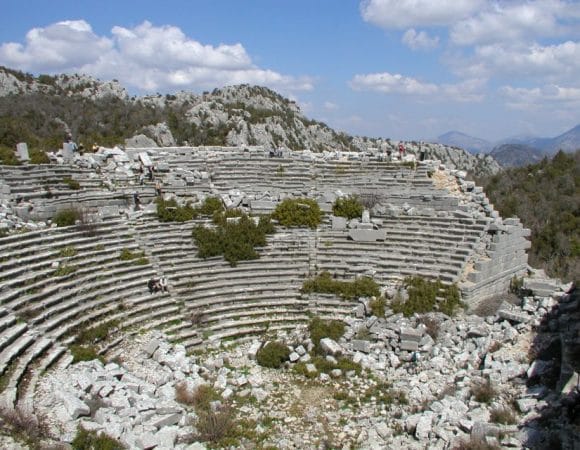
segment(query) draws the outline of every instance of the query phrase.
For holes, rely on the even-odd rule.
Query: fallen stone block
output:
[[[371,349],[371,345],[370,341],[366,340],[354,339],[351,341],[352,345],[353,351],[366,353],[366,354],[370,353]]]
[[[344,352],[343,351],[342,347],[335,341],[329,338],[324,338],[320,340],[320,346],[323,352],[328,355],[332,355],[335,356],[340,355]]]
[[[419,343],[420,342],[423,335],[422,331],[410,328],[405,327],[401,327],[400,330],[400,337],[401,341],[413,341],[417,343]]]
[[[67,392],[59,392],[56,396],[60,398],[67,412],[73,420],[81,416],[86,416],[90,414],[90,410],[89,406],[82,401],[71,394]]]
[[[400,346],[399,345],[400,350],[409,351],[418,351],[419,347],[418,342],[414,341],[410,341],[404,340],[406,341],[401,341]]]

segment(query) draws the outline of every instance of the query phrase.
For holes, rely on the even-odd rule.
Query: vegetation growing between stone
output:
[[[338,216],[344,217],[348,219],[361,218],[364,208],[364,206],[357,196],[349,196],[342,198],[337,198],[333,205],[333,215]]]
[[[279,203],[272,214],[272,218],[278,221],[282,226],[289,227],[306,227],[315,228],[322,222],[322,212],[318,204],[315,200],[306,198],[299,198],[297,199],[286,199]]]
[[[504,218],[515,216],[520,218],[524,226],[531,229],[531,248],[529,252],[529,265],[544,268],[548,275],[562,278],[567,281],[580,280],[580,236],[578,232],[580,228],[580,149],[573,154],[558,153],[550,160],[546,158],[539,163],[518,168],[510,168],[493,176],[479,181],[495,207]]]
[[[80,211],[73,208],[68,208],[70,209],[65,209],[58,212],[53,218],[53,222],[57,224],[58,227],[70,226],[75,225],[76,221],[80,220],[81,216]]]
[[[3,406],[0,409],[0,426],[3,432],[7,432],[16,439],[25,443],[29,448],[34,449],[44,448],[41,444],[41,440],[49,435],[48,425],[45,417],[40,416],[36,416],[19,408],[14,409]]]
[[[169,222],[173,221],[180,222],[184,222],[198,218],[200,215],[205,216],[211,216],[216,213],[223,211],[223,206],[221,200],[216,197],[207,197],[200,207],[194,208],[189,202],[184,206],[180,206],[175,199],[165,200],[160,196],[156,199],[157,209],[157,215],[160,221],[165,222]]]
[[[123,248],[120,253],[119,259],[122,261],[131,261],[137,265],[145,265],[149,263],[148,259],[145,255],[145,251],[137,251],[133,252],[128,248]]]
[[[263,346],[257,353],[256,360],[260,366],[277,369],[281,367],[284,362],[288,361],[290,355],[290,351],[287,345],[277,341],[272,341]]]
[[[266,245],[266,234],[272,234],[275,230],[268,216],[260,217],[257,224],[250,216],[243,214],[235,221],[228,221],[224,218],[214,217],[214,222],[218,224],[213,228],[202,226],[195,226],[192,232],[193,238],[198,249],[198,257],[205,258],[222,255],[234,267],[239,261],[256,259],[260,258],[255,248]]]
[[[329,338],[336,341],[345,334],[345,325],[342,321],[336,320],[324,320],[318,317],[314,317],[309,321],[308,328],[314,347],[315,353],[322,354],[322,350],[320,346],[320,340],[324,338]]]
[[[314,277],[304,281],[301,291],[304,293],[318,293],[333,294],[349,300],[361,297],[380,297],[380,287],[371,277],[364,277],[358,278],[352,281],[342,281],[333,279],[329,272],[325,271]]]
[[[67,185],[71,190],[78,190],[80,189],[80,185],[79,181],[76,180],[69,177],[67,177],[63,179],[63,183]]]
[[[418,277],[406,277],[403,284],[408,293],[409,297],[405,302],[399,296],[391,302],[391,309],[396,313],[402,313],[407,317],[411,316],[416,313],[425,313],[433,311],[439,311],[451,317],[458,308],[462,307],[459,289],[455,284],[449,285],[445,285],[439,280],[434,281]]]
[[[81,426],[78,426],[76,436],[71,443],[72,449],[77,450],[121,450],[127,448],[117,440],[103,433],[99,433],[93,430],[87,430]]]

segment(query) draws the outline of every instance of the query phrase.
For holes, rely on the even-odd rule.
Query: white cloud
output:
[[[334,110],[338,109],[338,105],[335,103],[329,101],[325,101],[323,105],[326,110]]]
[[[432,49],[437,47],[439,43],[439,36],[431,37],[424,31],[417,32],[413,27],[405,32],[402,38],[402,42],[412,49],[415,50],[423,49],[425,50]]]
[[[436,93],[438,89],[436,85],[429,83],[424,83],[413,78],[403,76],[399,74],[391,74],[387,72],[382,73],[364,74],[356,74],[349,84],[355,90],[367,90],[376,91],[389,94],[428,95]]]
[[[362,17],[365,21],[386,29],[402,29],[419,26],[445,26],[467,17],[479,9],[486,2],[482,0],[363,0],[360,7]]]
[[[580,68],[580,42],[567,41],[559,44],[543,46],[536,43],[527,45],[512,45],[493,44],[476,47],[472,56],[466,59],[462,58],[454,58],[453,65],[457,73],[463,76],[479,77],[502,76],[517,76],[523,78],[539,78],[551,83],[576,81]]]
[[[0,46],[0,60],[3,64],[29,71],[52,71],[79,67],[96,59],[102,54],[111,50],[113,43],[110,39],[96,35],[89,24],[83,20],[64,21],[53,24],[45,28],[33,28],[26,34],[26,44],[14,43],[5,43]]]
[[[458,45],[486,44],[499,42],[508,43],[521,42],[527,39],[543,36],[557,36],[573,30],[566,26],[562,20],[566,21],[578,15],[579,7],[559,0],[539,0],[524,2],[490,2],[490,6],[473,16],[460,21],[451,27],[450,34],[451,41]]]
[[[133,28],[114,26],[109,37],[97,36],[87,22],[81,20],[60,22],[44,28],[36,28],[27,33],[25,45],[17,43],[5,43],[0,46],[0,64],[28,71],[53,73],[76,71],[104,78],[115,78],[128,85],[146,91],[166,91],[189,88],[209,88],[223,85],[245,83],[265,85],[285,91],[313,89],[313,81],[308,77],[294,77],[256,66],[241,43],[213,45],[205,45],[186,36],[177,26],[155,26],[146,21]]]
[[[520,109],[524,110],[531,109],[538,109],[546,107],[551,108],[556,104],[562,107],[576,107],[580,106],[580,88],[576,87],[565,87],[557,85],[546,85],[542,87],[526,88],[521,88],[509,86],[503,86],[499,91],[506,99],[506,104],[513,109]]]
[[[477,102],[483,100],[484,96],[482,90],[485,84],[486,80],[482,79],[474,79],[468,80],[455,84],[443,84],[439,85],[431,83],[425,83],[413,78],[403,76],[399,74],[391,74],[385,71],[384,73],[362,74],[356,75],[350,82],[351,89],[362,91],[375,91],[387,94],[398,94],[418,96],[424,97],[428,96],[436,100],[444,99],[462,102]]]

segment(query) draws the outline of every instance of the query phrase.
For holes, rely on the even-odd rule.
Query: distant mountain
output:
[[[522,144],[504,144],[494,148],[490,155],[504,167],[518,167],[539,162],[546,156],[545,152],[534,147]]]
[[[437,137],[436,141],[442,144],[462,148],[473,154],[484,153],[488,153],[493,147],[492,143],[483,139],[475,137],[456,131],[451,131]]]
[[[575,127],[560,135],[553,138],[541,138],[533,139],[526,144],[540,149],[550,154],[553,154],[560,150],[567,152],[572,152],[580,148],[580,124]]]

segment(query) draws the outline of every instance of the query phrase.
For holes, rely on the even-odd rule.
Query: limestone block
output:
[[[136,438],[135,443],[138,449],[147,450],[155,448],[159,444],[154,434],[153,433],[147,432],[142,434]]]
[[[332,229],[335,230],[345,230],[347,227],[347,219],[343,217],[336,216],[332,216]]]
[[[61,391],[57,393],[57,397],[61,400],[67,412],[72,419],[76,419],[81,416],[85,416],[90,414],[90,407],[70,393]]]
[[[296,352],[292,352],[289,356],[289,361],[293,363],[298,361],[300,359],[300,355]]]
[[[429,435],[432,429],[432,414],[425,413],[421,416],[417,422],[415,429],[415,437],[421,441],[429,440]]]
[[[320,346],[323,352],[328,355],[332,355],[334,356],[341,355],[343,351],[342,347],[335,341],[329,338],[324,338],[320,340]]]
[[[418,351],[419,347],[418,342],[414,341],[408,341],[404,340],[406,341],[401,341],[400,345],[400,349],[406,351]]]
[[[350,341],[352,342],[353,350],[369,354],[371,349],[370,346],[370,342],[366,340],[355,340],[357,339]]]
[[[28,148],[26,143],[21,142],[16,145],[17,158],[21,161],[29,161],[29,155]]]
[[[401,327],[400,330],[400,337],[401,341],[413,341],[418,343],[420,342],[423,335],[422,331],[406,327]]]

